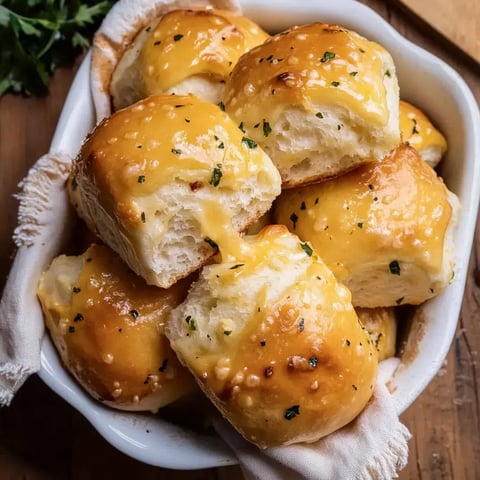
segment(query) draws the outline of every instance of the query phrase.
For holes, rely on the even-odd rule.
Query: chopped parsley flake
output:
[[[323,114],[321,112],[317,112],[315,115],[317,118],[322,119],[324,118]]]
[[[225,106],[223,102],[219,102],[218,104],[219,108],[223,111],[225,111]]]
[[[351,76],[355,76],[359,73],[357,71],[353,71],[351,72],[350,73]]]
[[[396,304],[399,305],[403,302],[404,298],[405,297],[401,297],[396,300]]]
[[[154,42],[154,46],[157,46],[161,44],[161,42],[162,41],[158,40]]]
[[[131,309],[130,314],[133,318],[134,319],[136,320],[138,318],[139,314],[137,310],[132,310]]]
[[[213,170],[211,178],[209,183],[215,187],[217,187],[218,186],[223,175],[221,168],[222,168],[222,164],[218,163],[216,166]]]
[[[316,368],[318,364],[318,358],[313,356],[309,358],[309,364],[312,368]]]
[[[73,287],[72,290],[73,293],[78,293],[82,290],[78,287]]]
[[[390,70],[387,69],[385,73],[386,76],[390,78],[391,78],[391,74]]]
[[[368,184],[368,188],[371,190],[374,190],[374,185],[372,184]]]
[[[352,387],[356,392],[358,390],[357,386],[353,384],[352,383]]]
[[[272,131],[270,124],[265,120],[263,120],[263,132],[265,137],[269,137],[268,136]]]
[[[359,228],[363,228],[363,222],[358,222],[357,225]]]
[[[239,124],[238,128],[244,133],[245,133],[245,131],[243,121]]]
[[[174,154],[180,155],[183,152],[179,149],[172,148],[171,151]]]
[[[396,259],[389,264],[389,267],[391,274],[398,275],[400,275],[401,270],[400,267],[399,263]]]
[[[336,81],[332,81],[331,84],[333,87],[338,87],[340,84],[340,82]]]
[[[286,409],[284,416],[284,417],[286,420],[290,420],[294,418],[301,413],[299,411],[300,406],[298,405],[294,405]]]
[[[300,208],[300,210],[306,210],[306,206],[305,201],[302,201]]]
[[[266,341],[265,340],[261,340],[260,343],[260,344],[262,347],[266,346]]]
[[[213,241],[213,240],[208,237],[207,237],[203,239],[205,240],[204,241],[210,245],[213,249],[217,250],[219,249],[217,243]]]
[[[81,313],[77,313],[74,318],[73,321],[76,322],[82,321],[84,318],[82,314]]]
[[[351,343],[350,342],[347,338],[345,341],[345,342],[347,346],[350,346]]]
[[[305,242],[306,243],[300,243],[301,248],[303,249],[308,256],[312,256],[313,251],[311,247]]]
[[[144,175],[140,175],[139,177],[138,175],[137,182],[140,183],[144,183],[145,181],[145,177]]]
[[[232,330],[225,330],[223,331],[224,335],[229,336],[232,332]]]
[[[68,331],[70,333],[74,333],[75,331],[75,327],[73,326],[69,326]]]
[[[176,42],[182,39],[184,35],[182,34],[175,34],[173,38],[175,42]]]
[[[146,217],[145,212],[141,212],[141,219],[142,223],[145,223],[146,221]]]
[[[242,143],[246,145],[248,148],[253,149],[257,147],[258,146],[256,142],[253,140],[247,137],[242,137]]]
[[[325,63],[329,61],[330,60],[335,58],[335,53],[327,51],[325,51],[323,56],[321,60],[319,60],[323,63]]]
[[[318,196],[315,200],[314,204],[317,205],[319,201],[319,200]]]
[[[299,322],[298,328],[299,332],[303,332],[304,330],[304,318],[301,318]]]
[[[196,331],[197,329],[195,320],[194,320],[190,315],[186,317],[185,320],[188,326],[188,329],[191,331]]]
[[[241,267],[245,265],[246,264],[237,264],[235,265],[229,268],[231,269],[229,270],[233,270]]]
[[[359,50],[361,53],[365,53],[365,50],[361,48],[359,48]]]
[[[224,149],[224,142],[220,142],[218,146],[216,147],[219,149]]]

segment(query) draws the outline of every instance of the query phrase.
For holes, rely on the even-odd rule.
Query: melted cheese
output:
[[[151,33],[140,54],[142,67],[141,75],[147,95],[165,92],[183,80],[193,75],[207,75],[223,81],[232,70],[238,59],[245,52],[264,41],[269,36],[253,22],[244,17],[234,15],[230,12],[218,10],[176,10],[163,16]]]
[[[400,116],[400,128],[403,142],[407,143],[421,152],[422,149],[430,147],[437,147],[441,149],[442,155],[447,149],[447,143],[445,137],[433,125],[426,115],[422,111],[410,104],[401,100],[399,112]]]
[[[384,76],[393,76],[394,72],[383,71],[382,56],[387,53],[381,46],[343,28],[333,25],[317,23],[294,28],[273,37],[241,58],[226,86],[226,108],[249,129],[265,118],[265,112],[268,112],[269,120],[274,122],[278,114],[280,105],[303,105],[306,110],[316,115],[315,104],[334,105],[341,105],[376,125],[387,125],[389,114],[384,84]]]
[[[204,343],[197,338],[211,328],[211,317],[208,326],[200,321],[195,332],[184,325],[184,337],[175,341],[176,348],[208,389],[219,399],[220,407],[234,425],[248,438],[263,447],[288,442],[294,435],[285,416],[287,408],[298,403],[301,412],[294,422],[306,439],[313,431],[327,434],[348,422],[362,409],[371,394],[377,363],[377,354],[366,333],[358,322],[352,306],[350,292],[336,281],[328,267],[313,252],[304,250],[299,239],[286,231],[285,227],[276,225],[265,228],[258,236],[244,238],[250,249],[250,256],[241,258],[239,263],[223,263],[209,267],[208,280],[210,294],[217,299],[217,304],[230,301],[233,288],[241,292],[249,281],[255,302],[251,304],[247,318],[242,318],[246,313],[237,308],[237,317],[224,319],[217,324],[216,338],[220,345],[219,351],[213,348],[211,339],[206,338]],[[291,264],[302,265],[297,278],[292,277]],[[278,283],[285,283],[285,287],[271,296]],[[288,279],[283,277],[288,267]]]
[[[82,265],[76,277],[67,273],[77,259],[63,256],[56,259],[50,271],[44,274],[38,292],[45,310],[47,325],[57,346],[62,345],[60,354],[66,355],[67,362],[85,387],[97,397],[120,404],[134,402],[134,395],[140,400],[160,388],[171,388],[171,396],[176,398],[191,381],[187,372],[180,364],[163,333],[165,323],[170,310],[180,303],[186,294],[189,282],[181,282],[168,290],[146,285],[144,280],[130,271],[117,255],[105,246],[92,245],[82,256]],[[67,298],[62,292],[67,285],[69,294]],[[165,400],[170,396],[165,390]],[[61,295],[57,300],[57,291]]]
[[[278,201],[275,213],[275,221],[286,225],[303,240],[309,240],[340,281],[351,275],[357,268],[367,271],[369,265],[377,266],[384,262],[386,271],[390,262],[394,260],[422,265],[434,275],[442,272],[445,233],[450,221],[452,209],[448,201],[446,187],[431,168],[422,161],[414,149],[401,145],[393,154],[379,163],[370,163],[350,173],[324,183],[282,193]]]
[[[233,254],[239,255],[238,233],[232,227],[232,213],[227,206],[218,201],[218,191],[240,191],[249,179],[263,172],[279,182],[278,174],[267,155],[257,146],[248,142],[241,131],[218,106],[199,100],[192,96],[158,96],[143,100],[132,107],[119,111],[100,125],[83,146],[81,166],[91,177],[91,184],[95,185],[104,205],[128,228],[140,228],[153,217],[158,206],[158,201],[143,200],[154,196],[162,187],[182,183],[189,186],[195,201],[192,212],[200,224],[204,236],[214,240],[226,256],[231,249]],[[167,217],[164,225],[159,225],[155,231],[160,235],[165,231],[168,221]],[[150,209],[139,208],[144,204]]]

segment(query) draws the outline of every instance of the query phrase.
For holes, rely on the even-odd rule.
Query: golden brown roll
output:
[[[213,103],[219,103],[226,79],[241,55],[250,49],[264,42],[268,38],[268,34],[252,21],[245,17],[223,10],[209,9],[191,10],[174,10],[156,19],[140,32],[121,58],[113,74],[110,89],[115,109],[122,108],[153,94],[172,93],[184,95],[190,93]]]
[[[331,272],[309,246],[281,225],[265,227],[257,236],[244,237],[243,256],[202,268],[199,281],[192,286],[186,300],[172,312],[165,331],[182,363],[190,369],[204,391],[233,426],[249,440],[263,448],[300,442],[313,442],[347,424],[361,412],[371,396],[377,368],[377,352],[355,314],[348,289],[337,282]]]
[[[194,382],[189,372],[180,365],[164,334],[164,326],[169,312],[184,299],[189,285],[188,281],[183,281],[168,290],[146,285],[144,280],[130,271],[117,255],[105,246],[92,245],[82,256],[60,256],[54,259],[49,269],[42,274],[37,293],[42,305],[46,323],[54,343],[66,367],[87,391],[95,398],[114,408],[125,410],[155,410],[173,401],[192,390]]]
[[[191,96],[152,96],[114,114],[99,125],[84,143],[76,160],[69,186],[72,200],[78,212],[108,245],[119,254],[134,271],[144,277],[148,283],[167,288],[199,267],[224,244],[268,210],[274,199],[280,192],[280,176],[269,158],[255,142],[245,136],[220,107]]]
[[[293,28],[272,37],[262,44],[243,55],[235,67],[225,87],[224,102],[227,112],[248,135],[264,148],[279,169],[285,187],[292,187],[335,176],[367,161],[384,158],[400,141],[398,113],[399,94],[398,83],[392,58],[384,48],[341,26],[316,23]]]
[[[393,306],[401,304],[419,304],[440,293],[450,282],[454,260],[451,233],[455,222],[458,200],[445,186],[433,169],[422,160],[416,150],[401,144],[392,154],[381,162],[373,162],[335,179],[320,184],[283,192],[276,203],[274,221],[285,224],[303,240],[308,240],[340,281],[351,290],[353,305],[363,307]]]
[[[433,168],[438,164],[445,153],[447,149],[447,143],[445,138],[440,131],[436,129],[429,119],[420,109],[405,101],[401,100],[399,108],[400,128],[403,142],[415,148],[419,151],[421,157],[425,161]]]
[[[361,323],[367,331],[373,344],[377,350],[379,362],[395,355],[396,350],[397,324],[394,307],[388,307],[386,308],[380,307],[371,309],[367,308],[356,308],[355,311]]]
[[[112,113],[112,99],[110,93],[110,87],[113,73],[128,47],[133,43],[137,35],[142,35],[143,30],[147,29],[150,23],[171,11],[184,8],[194,8],[209,9],[214,8],[241,15],[237,0],[117,0],[109,11],[95,35],[92,44],[92,57],[90,73],[90,83],[97,123]]]

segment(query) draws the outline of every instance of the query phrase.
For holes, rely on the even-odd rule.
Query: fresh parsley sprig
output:
[[[57,67],[71,64],[82,50],[89,47],[91,39],[105,13],[110,9],[115,0],[0,0],[0,96],[9,91],[27,94],[38,94],[47,92],[49,77]]]

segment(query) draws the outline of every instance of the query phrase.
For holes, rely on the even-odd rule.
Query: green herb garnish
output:
[[[190,315],[186,317],[185,320],[188,326],[188,329],[191,331],[196,331],[197,329],[195,320],[194,320]]]
[[[8,91],[30,95],[45,93],[48,88],[49,78],[58,67],[71,65],[80,53],[89,47],[92,36],[97,29],[103,16],[113,4],[113,0],[79,0],[67,2],[63,1],[19,0],[3,0],[0,4],[0,96]]]
[[[323,63],[325,63],[334,58],[335,58],[335,53],[327,51],[326,51],[323,56],[321,60],[319,60]]]
[[[400,267],[399,263],[396,259],[389,264],[389,267],[391,274],[398,275],[400,275],[401,270]]]
[[[311,247],[305,242],[306,243],[300,243],[301,248],[303,249],[308,256],[312,256],[313,251]]]
[[[246,145],[248,148],[253,149],[257,147],[258,146],[256,142],[253,140],[247,137],[242,137],[242,143]]]
[[[221,168],[222,168],[222,164],[218,163],[216,166],[213,170],[211,178],[209,183],[215,187],[217,187],[218,186],[223,175]]]
[[[268,136],[272,131],[270,124],[265,120],[263,120],[263,132],[265,137],[269,137]]]
[[[300,406],[298,405],[294,405],[286,409],[284,416],[284,417],[286,420],[290,420],[294,418],[301,413],[299,411]]]
[[[229,268],[231,269],[229,270],[233,270],[241,267],[245,265],[246,264],[237,264],[235,265]]]

